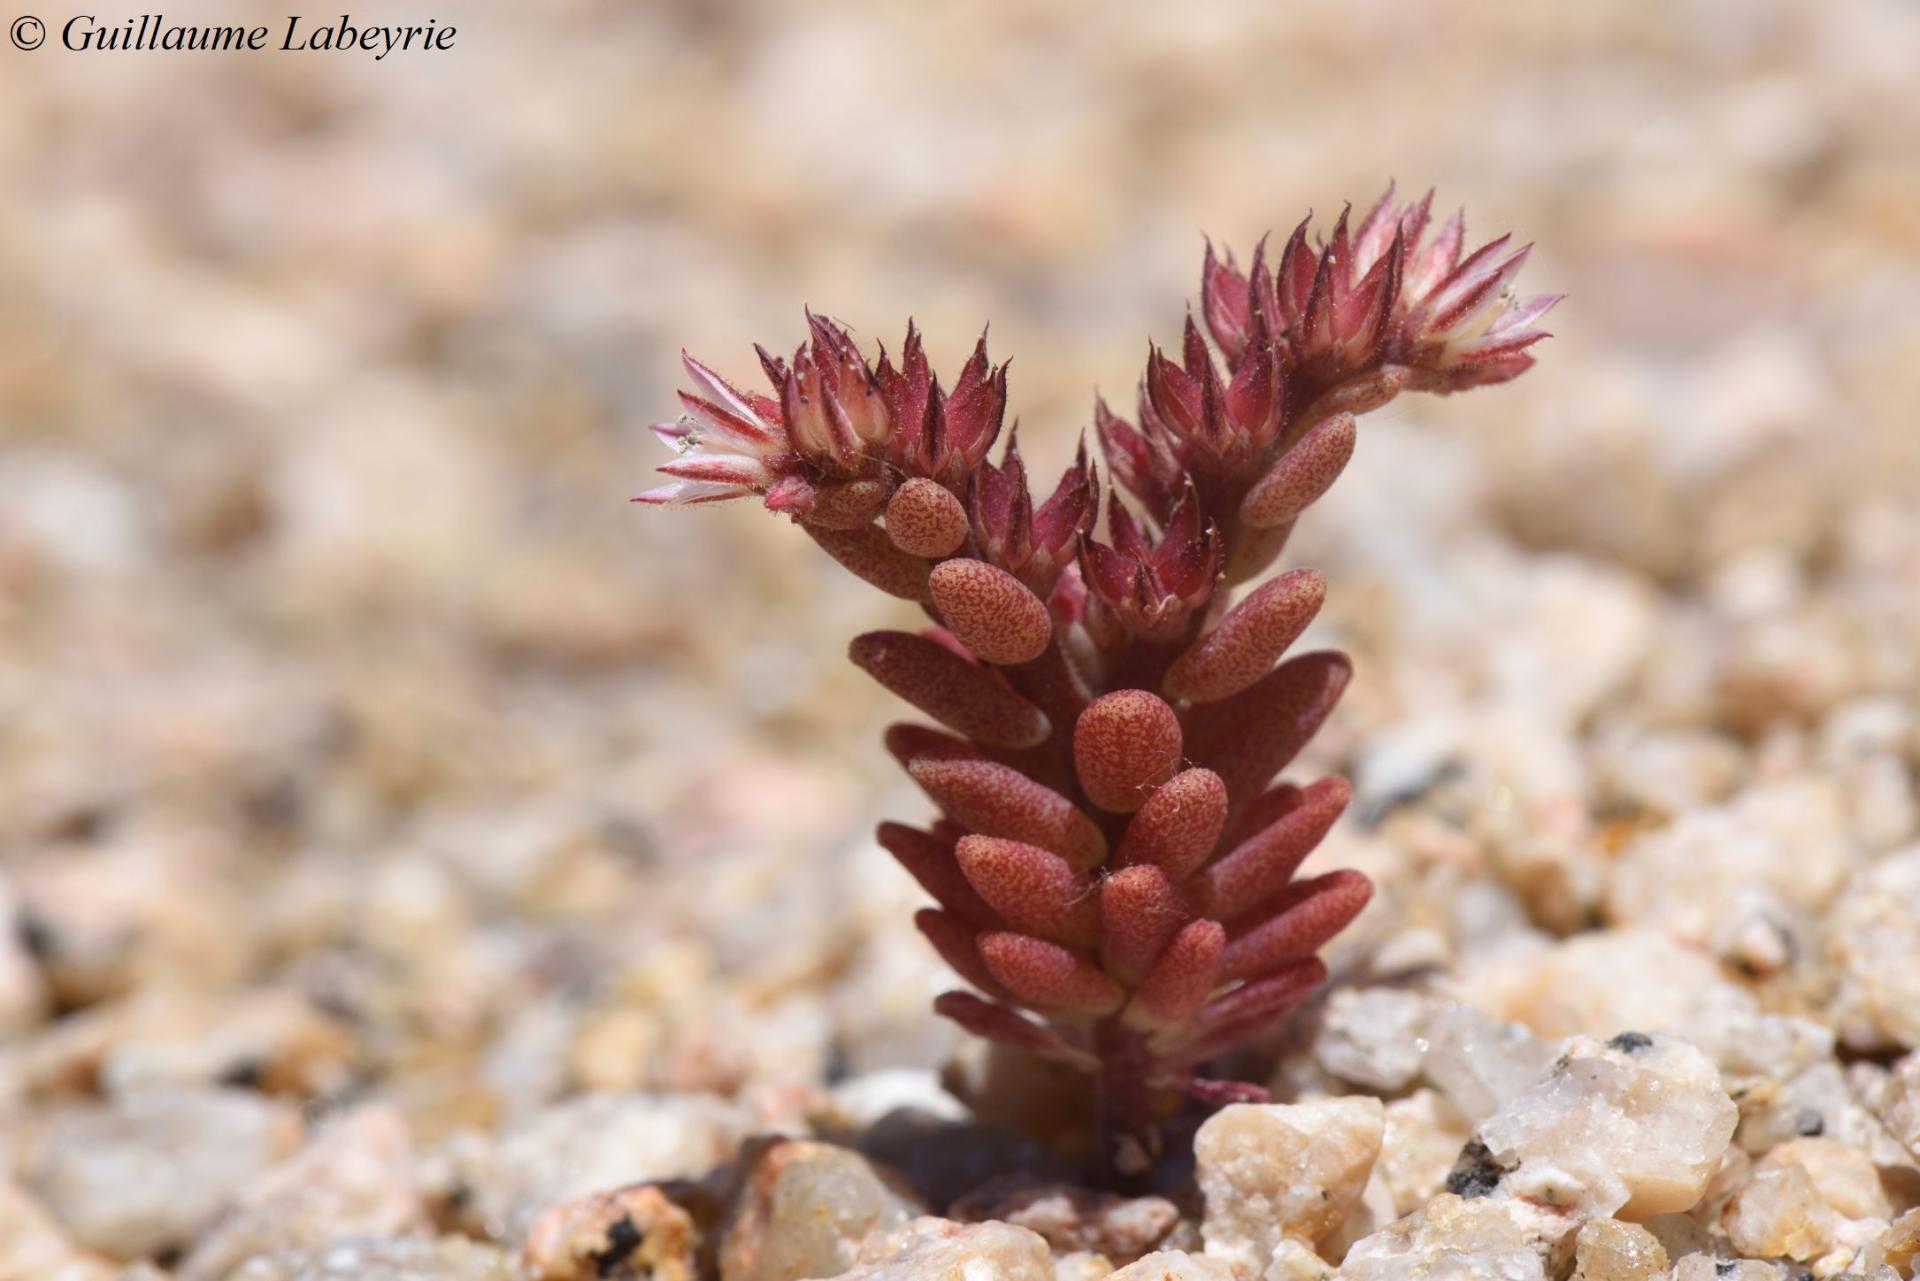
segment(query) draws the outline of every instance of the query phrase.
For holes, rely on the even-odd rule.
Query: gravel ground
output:
[[[75,52],[0,48],[0,1162],[0,1280],[259,1281],[863,1276],[1313,1281],[1317,1278],[1912,1278],[1920,1242],[1920,340],[1920,13],[1907,3],[1305,4],[549,4],[471,3],[449,12],[455,47],[427,54]],[[1356,462],[1288,552],[1332,585],[1310,641],[1347,648],[1359,675],[1307,764],[1352,775],[1358,802],[1310,867],[1360,866],[1382,893],[1331,955],[1337,982],[1286,1038],[1241,1063],[1287,1103],[1220,1114],[1156,1194],[1122,1198],[1076,1186],[1079,1087],[964,1044],[926,1006],[949,981],[910,925],[917,891],[869,839],[875,819],[924,812],[876,741],[897,710],[843,661],[846,636],[909,617],[747,507],[640,512],[683,343],[727,371],[801,338],[808,304],[892,345],[910,314],[951,369],[988,319],[1038,472],[1065,462],[1098,388],[1128,401],[1148,339],[1174,339],[1207,234],[1235,245],[1377,194],[1389,177],[1538,243],[1527,285],[1566,294],[1538,368],[1508,388],[1396,405],[1364,423]]]

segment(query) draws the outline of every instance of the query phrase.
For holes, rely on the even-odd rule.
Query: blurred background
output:
[[[51,1102],[135,1083],[242,1080],[303,1101],[369,1093],[395,1102],[421,1139],[504,1124],[581,1089],[717,1089],[940,1061],[951,1041],[924,1008],[945,980],[907,923],[915,891],[869,843],[874,819],[925,813],[876,741],[899,709],[843,662],[850,634],[907,617],[750,503],[665,512],[629,506],[664,455],[644,425],[673,415],[681,346],[743,381],[757,378],[751,343],[794,347],[809,305],[894,348],[910,315],[951,372],[989,321],[1029,455],[1046,478],[1069,459],[1098,388],[1127,413],[1149,340],[1176,339],[1207,235],[1247,256],[1259,235],[1399,189],[1469,209],[1469,232],[1538,242],[1522,287],[1569,294],[1520,382],[1447,400],[1407,397],[1366,422],[1357,463],[1287,556],[1324,567],[1334,587],[1320,637],[1353,650],[1361,674],[1317,761],[1357,771],[1363,803],[1331,854],[1376,870],[1389,890],[1371,937],[1411,964],[1449,946],[1421,896],[1436,877],[1486,874],[1550,934],[1651,913],[1606,868],[1632,833],[1771,777],[1813,776],[1885,846],[1911,835],[1912,696],[1920,689],[1920,522],[1914,405],[1920,402],[1920,8],[1900,1],[1666,0],[1598,5],[1338,3],[468,3],[440,12],[356,11],[356,20],[455,23],[456,47],[434,55],[81,53],[47,48],[0,48],[0,912],[0,1105],[17,1122]],[[214,6],[172,4],[168,21],[233,20]],[[1443,780],[1464,780],[1448,807],[1409,805]]]

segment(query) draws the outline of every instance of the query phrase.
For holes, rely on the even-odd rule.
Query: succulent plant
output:
[[[1347,658],[1331,651],[1284,657],[1323,604],[1327,585],[1309,568],[1267,579],[1234,604],[1229,593],[1273,564],[1297,519],[1338,477],[1355,448],[1355,417],[1410,389],[1445,393],[1508,380],[1526,370],[1552,296],[1515,298],[1510,284],[1529,253],[1500,238],[1467,255],[1460,216],[1428,235],[1431,197],[1400,206],[1390,188],[1353,231],[1345,212],[1317,249],[1303,220],[1270,267],[1264,241],[1246,271],[1206,250],[1199,323],[1188,317],[1178,359],[1151,348],[1133,423],[1096,404],[1094,430],[1114,482],[1099,535],[1100,477],[1084,450],[1037,506],[1015,440],[990,462],[1008,404],[1006,366],[991,364],[983,338],[948,390],[931,372],[920,336],[910,325],[896,365],[885,351],[870,365],[842,326],[809,313],[809,338],[788,361],[759,351],[772,394],[743,391],[688,356],[682,418],[654,428],[680,455],[660,469],[674,480],[637,501],[681,505],[754,495],[800,524],[840,564],[883,591],[923,606],[933,626],[857,636],[851,661],[941,726],[894,725],[885,744],[941,812],[928,827],[883,823],[878,839],[933,898],[917,925],[971,990],[941,995],[935,1008],[969,1030],[1097,1077],[1112,1156],[1138,1170],[1153,1154],[1157,1120],[1180,1094],[1212,1102],[1263,1097],[1257,1086],[1205,1077],[1203,1065],[1282,1022],[1327,976],[1315,953],[1365,907],[1372,885],[1351,869],[1295,876],[1350,799],[1345,779],[1274,783],[1331,711],[1351,675]]]

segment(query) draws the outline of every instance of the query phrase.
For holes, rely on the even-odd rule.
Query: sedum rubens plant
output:
[[[975,991],[943,994],[935,1008],[970,1031],[1093,1075],[1113,1156],[1123,1170],[1141,1170],[1157,1148],[1157,1123],[1182,1093],[1211,1103],[1265,1097],[1259,1087],[1201,1076],[1202,1065],[1276,1026],[1327,976],[1315,953],[1366,905],[1372,885],[1354,870],[1295,876],[1350,799],[1346,779],[1273,782],[1331,711],[1351,673],[1345,656],[1329,651],[1282,657],[1318,612],[1327,588],[1314,570],[1293,568],[1232,601],[1231,589],[1268,569],[1298,518],[1337,478],[1355,447],[1355,417],[1410,389],[1445,393],[1508,380],[1527,370],[1551,296],[1515,298],[1510,285],[1529,252],[1501,238],[1466,254],[1461,216],[1429,233],[1430,198],[1396,206],[1391,189],[1354,229],[1344,212],[1321,247],[1310,248],[1304,220],[1270,266],[1264,241],[1246,272],[1206,251],[1199,324],[1189,315],[1177,359],[1151,348],[1133,423],[1096,404],[1094,428],[1113,481],[1099,535],[1100,479],[1085,450],[1037,506],[1012,432],[998,464],[989,460],[1007,405],[1006,365],[991,365],[983,338],[948,389],[931,372],[918,332],[870,365],[842,327],[809,313],[809,338],[788,361],[759,350],[771,394],[741,390],[689,356],[681,418],[654,428],[680,455],[660,469],[674,480],[637,501],[680,505],[758,495],[869,584],[924,607],[933,626],[857,636],[851,660],[940,726],[894,725],[885,744],[942,812],[927,828],[885,822],[877,837],[936,901],[916,921],[937,952]]]

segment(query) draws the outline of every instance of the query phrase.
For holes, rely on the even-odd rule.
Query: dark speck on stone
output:
[[[1728,1277],[1735,1271],[1735,1265],[1733,1261],[1723,1260],[1715,1262],[1715,1272],[1717,1277]]]
[[[1615,1036],[1607,1042],[1608,1046],[1623,1053],[1633,1054],[1652,1045],[1651,1037],[1639,1032],[1626,1031]]]
[[[1804,1137],[1820,1137],[1824,1132],[1825,1126],[1823,1116],[1811,1109],[1802,1109],[1797,1114],[1795,1120],[1796,1133]]]
[[[1447,1191],[1464,1198],[1470,1199],[1487,1196],[1495,1190],[1506,1171],[1493,1160],[1487,1147],[1476,1139],[1466,1145],[1446,1178]]]
[[[257,1059],[241,1059],[230,1066],[218,1076],[218,1083],[231,1088],[246,1089],[258,1089],[264,1081],[266,1073],[266,1065]]]
[[[609,1277],[644,1242],[644,1235],[635,1225],[630,1216],[623,1216],[610,1225],[607,1231],[608,1248],[595,1257],[596,1273],[602,1277]]]

